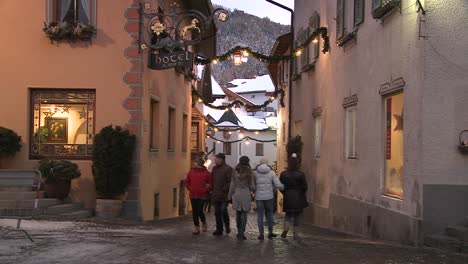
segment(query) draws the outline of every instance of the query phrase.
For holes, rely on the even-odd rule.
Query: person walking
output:
[[[278,235],[273,233],[273,227],[274,223],[273,219],[274,211],[274,188],[279,188],[277,189],[284,190],[284,185],[280,181],[272,169],[268,165],[268,160],[262,159],[256,169],[255,176],[255,195],[257,210],[257,215],[259,234],[258,240],[264,240],[264,213],[266,216],[268,227],[268,239],[272,239]]]
[[[246,155],[239,158],[239,163],[236,167],[234,171],[233,178],[230,185],[228,198],[232,201],[232,206],[235,211],[236,209],[236,221],[238,233],[236,237],[240,240],[246,240],[245,233],[244,235],[247,222],[247,213],[250,211],[255,189],[255,175],[249,164],[249,159]]]
[[[219,236],[223,234],[223,223],[224,225],[226,234],[229,234],[231,231],[230,226],[229,215],[227,210],[228,202],[228,194],[232,176],[233,170],[230,166],[225,163],[225,155],[222,153],[218,153],[215,157],[215,165],[212,170],[213,184],[212,199],[215,211],[216,225],[216,229],[212,235]]]
[[[284,185],[283,196],[283,210],[286,214],[284,220],[283,231],[281,235],[282,238],[286,238],[291,224],[293,225],[293,235],[296,236],[298,231],[300,216],[304,208],[308,206],[306,198],[307,184],[305,174],[299,170],[300,163],[297,154],[293,153],[288,160],[287,169],[280,174],[280,182]]]
[[[189,195],[192,207],[192,214],[194,226],[192,234],[196,235],[200,234],[200,219],[202,223],[202,232],[207,232],[207,227],[206,218],[203,210],[204,204],[208,198],[208,196],[213,184],[211,175],[205,167],[204,162],[202,158],[196,158],[192,164],[192,168],[189,172],[185,180],[185,184],[186,188],[189,192]]]

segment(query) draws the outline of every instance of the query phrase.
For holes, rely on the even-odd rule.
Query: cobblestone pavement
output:
[[[256,215],[250,214],[246,241],[237,241],[235,237],[235,227],[232,234],[219,237],[212,236],[214,220],[211,215],[208,220],[210,224],[209,232],[196,236],[191,235],[191,217],[185,217],[145,224],[120,221],[105,222],[100,220],[93,220],[79,222],[24,221],[22,226],[31,233],[36,242],[32,243],[19,233],[9,234],[7,238],[0,240],[0,264],[18,263],[28,264],[33,263],[49,264],[54,263],[83,264],[94,263],[204,263],[267,263],[362,264],[417,264],[421,263],[438,264],[468,264],[468,256],[452,254],[430,249],[406,247],[339,234],[310,226],[304,226],[301,234],[297,239],[289,236],[285,239],[277,238],[271,241],[267,239],[262,242],[257,239]],[[13,221],[0,219],[0,226],[15,226]],[[280,219],[275,228],[276,234],[281,232]]]

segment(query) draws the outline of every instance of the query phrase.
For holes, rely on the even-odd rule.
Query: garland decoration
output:
[[[285,93],[283,89],[277,90],[274,92],[274,96],[271,97],[266,100],[263,104],[259,105],[248,105],[243,102],[239,100],[235,100],[229,104],[225,105],[217,106],[205,101],[203,97],[198,92],[196,88],[192,85],[192,101],[193,105],[197,102],[202,103],[207,106],[213,109],[222,110],[226,110],[231,108],[237,105],[243,106],[248,109],[253,111],[257,110],[257,111],[265,107],[274,101],[276,97],[277,97],[279,93],[281,96],[280,100],[280,104],[283,108],[284,106],[284,95]]]
[[[212,136],[207,136],[210,138],[218,142],[219,143],[236,143],[240,142],[244,140],[250,141],[250,140],[263,143],[267,143],[276,142],[276,139],[272,140],[262,140],[258,139],[248,136],[246,136],[241,139],[231,141],[227,141],[219,139],[216,138]]]
[[[249,129],[241,127],[229,128],[222,128],[218,127],[214,124],[210,122],[210,121],[207,117],[203,115],[203,118],[205,122],[205,125],[211,128],[213,131],[218,132],[218,131],[223,132],[232,132],[240,130],[250,132],[261,132],[270,131],[271,129],[270,127],[263,129]]]
[[[292,54],[286,55],[277,55],[269,56],[253,50],[251,48],[238,46],[235,47],[223,54],[211,58],[207,58],[198,56],[195,59],[195,63],[200,65],[215,64],[221,61],[225,61],[229,59],[236,52],[240,51],[244,53],[250,55],[259,60],[263,62],[268,62],[268,63],[280,61],[290,60],[296,57],[300,56],[302,50],[308,46],[313,41],[321,37],[323,40],[323,45],[322,52],[326,53],[330,50],[330,45],[328,33],[328,29],[326,27],[322,27],[315,30],[308,38],[305,42],[298,46],[294,50]]]

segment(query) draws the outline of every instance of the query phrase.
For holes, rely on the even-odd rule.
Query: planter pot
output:
[[[95,209],[97,218],[98,217],[107,218],[113,218],[118,217],[121,215],[122,207],[122,200],[108,199],[96,199],[96,209]]]
[[[71,181],[67,181],[47,182],[46,180],[44,188],[46,197],[49,198],[56,198],[62,200],[63,200],[68,197],[70,191]]]

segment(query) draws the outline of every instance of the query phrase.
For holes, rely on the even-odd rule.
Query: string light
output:
[[[274,101],[275,99],[274,95],[273,97],[272,95],[270,98],[271,101]]]
[[[253,132],[257,135],[260,133],[257,131]]]
[[[213,59],[212,62],[212,64],[217,64],[219,62],[218,59]]]
[[[203,101],[200,97],[198,100],[198,103],[202,103]]]
[[[251,144],[250,143],[250,141],[248,137],[245,143],[247,145]]]
[[[295,54],[298,58],[302,53],[302,49],[298,49],[295,53]]]
[[[317,43],[319,42],[318,38],[314,38],[312,41],[312,43],[316,44]]]
[[[218,128],[214,128],[214,131],[217,132],[218,130]]]

